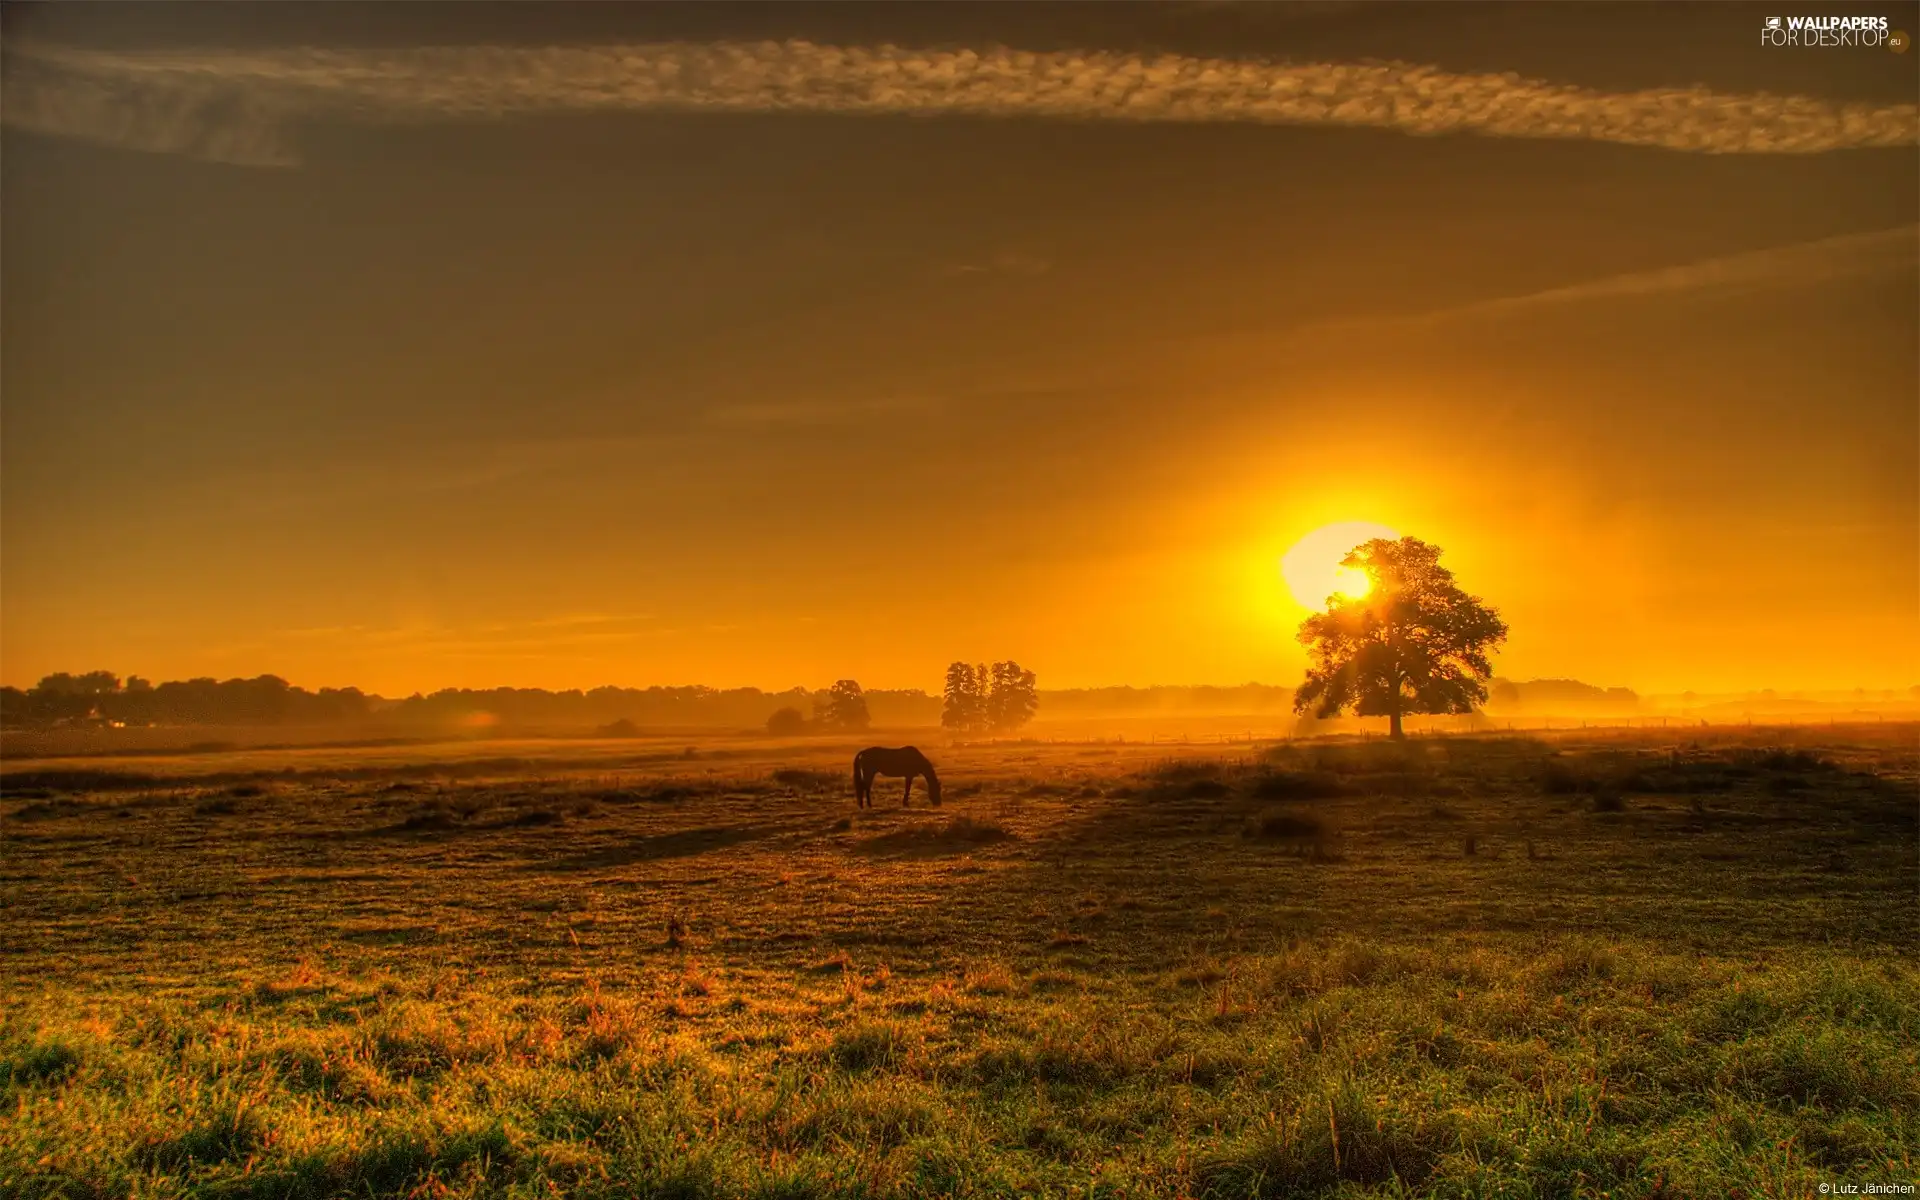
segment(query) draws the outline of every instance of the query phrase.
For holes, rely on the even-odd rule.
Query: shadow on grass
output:
[[[765,838],[776,832],[769,826],[721,826],[701,828],[633,838],[626,842],[554,860],[529,865],[529,869],[565,872],[595,870],[641,862],[690,857]]]
[[[962,815],[942,823],[919,822],[859,841],[852,848],[853,852],[864,855],[911,858],[937,857],[970,852],[982,846],[1011,840],[1015,835],[1001,826]]]

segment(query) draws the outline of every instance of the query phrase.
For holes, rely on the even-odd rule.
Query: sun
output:
[[[1309,610],[1325,609],[1334,596],[1357,598],[1365,595],[1371,586],[1369,577],[1361,569],[1341,566],[1341,562],[1355,547],[1375,538],[1398,539],[1397,532],[1385,526],[1370,522],[1352,521],[1322,526],[1303,537],[1281,558],[1281,573],[1294,599]]]
[[[1351,599],[1363,598],[1371,589],[1372,579],[1363,569],[1342,566],[1335,570],[1333,593]]]

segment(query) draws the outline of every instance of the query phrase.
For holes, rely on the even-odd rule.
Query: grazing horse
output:
[[[941,787],[933,765],[915,746],[897,748],[871,747],[859,752],[855,757],[853,767],[856,796],[859,807],[871,807],[873,781],[876,776],[904,777],[903,807],[907,805],[915,776],[924,776],[933,806],[941,804]]]

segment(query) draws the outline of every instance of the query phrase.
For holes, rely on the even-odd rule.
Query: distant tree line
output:
[[[939,699],[917,689],[865,689],[854,679],[841,679],[827,689],[768,692],[756,688],[718,689],[700,686],[547,691],[543,689],[449,689],[392,700],[351,688],[307,690],[271,674],[249,679],[200,678],[154,684],[138,676],[121,677],[109,671],[49,674],[32,688],[0,687],[0,725],[10,728],[127,725],[314,725],[376,721],[384,727],[470,727],[476,724],[530,728],[594,728],[638,734],[650,728],[763,727],[781,735],[861,731],[873,726],[928,726],[938,721],[961,733],[1007,732],[1025,725],[1039,706],[1032,673],[1011,662],[964,668],[968,681],[958,694]]]
[[[850,680],[819,691],[803,688],[772,692],[756,688],[718,689],[702,686],[631,688],[602,687],[589,690],[549,691],[538,689],[448,690],[398,701],[382,713],[398,722],[454,723],[483,712],[505,724],[554,727],[596,725],[621,718],[640,728],[701,727],[755,728],[764,726],[777,711],[789,708],[803,714],[829,715],[836,722],[853,720],[855,711],[865,712],[870,721],[885,724],[930,724],[938,712],[938,700],[919,690],[863,690]],[[836,690],[850,686],[852,694],[835,700]]]
[[[867,724],[930,725],[937,722],[941,701],[921,690],[864,690],[850,679],[818,692],[801,687],[773,693],[756,688],[718,689],[703,686],[550,690],[538,689],[445,689],[393,701],[352,688],[308,690],[271,675],[222,681],[208,678],[154,684],[135,675],[123,679],[109,671],[50,674],[32,688],[0,687],[0,724],[8,728],[124,724],[194,725],[323,724],[377,721],[384,726],[438,727],[471,725],[477,716],[492,725],[544,728],[593,728],[625,722],[638,733],[650,728],[697,727],[755,728],[784,707],[809,712],[829,728],[864,728]]]
[[[173,725],[315,725],[376,722],[382,726],[424,728],[469,725],[479,716],[491,725],[561,729],[619,728],[639,733],[655,727],[768,728],[783,735],[939,724],[963,737],[1010,732],[1030,721],[1043,698],[1050,719],[1196,714],[1247,714],[1288,711],[1293,705],[1294,690],[1266,685],[1075,689],[1038,692],[1029,673],[1013,663],[982,665],[955,663],[949,669],[943,696],[917,690],[864,689],[851,679],[820,690],[717,689],[700,686],[551,691],[540,689],[448,689],[394,701],[350,687],[307,690],[270,674],[242,680],[204,678],[158,683],[105,671],[49,674],[32,688],[0,687],[0,725],[11,728],[122,723]],[[1640,698],[1623,687],[1602,689],[1570,680],[1493,681],[1488,706],[1497,712],[1632,713],[1640,709]]]
[[[1527,711],[1548,712],[1561,715],[1632,715],[1641,708],[1640,696],[1626,687],[1603,688],[1573,680],[1535,680],[1523,683],[1495,678],[1491,683],[1488,705],[1490,709],[1517,712]]]
[[[1251,683],[1237,686],[1119,686],[1057,690],[1048,690],[1044,694],[1049,719],[1172,714],[1195,715],[1235,715],[1271,712],[1281,714],[1292,712],[1294,688]]]
[[[941,725],[961,737],[1015,732],[1030,722],[1039,708],[1035,674],[1012,661],[973,665],[957,661],[947,668],[941,716]]]
[[[11,727],[65,724],[234,724],[328,723],[364,719],[372,709],[372,699],[356,688],[307,690],[271,675],[221,681],[206,677],[155,684],[136,675],[122,679],[107,670],[79,674],[59,673],[47,676],[31,689],[0,688],[0,725]]]

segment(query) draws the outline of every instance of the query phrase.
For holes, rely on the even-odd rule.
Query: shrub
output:
[[[399,823],[396,828],[402,831],[417,832],[445,831],[454,828],[455,818],[448,810],[438,807],[433,807],[412,814]]]
[[[805,789],[815,789],[836,785],[844,781],[840,774],[811,769],[797,768],[781,768],[773,772],[771,776],[773,782],[786,786]]]
[[[1166,785],[1179,785],[1202,779],[1218,779],[1223,772],[1223,765],[1216,761],[1204,759],[1173,759],[1159,763],[1148,772],[1155,782]]]
[[[969,816],[962,815],[952,818],[938,836],[944,840],[955,840],[977,843],[1000,841],[1012,837],[1011,832],[999,825],[985,821],[978,821]]]
[[[766,723],[767,732],[774,736],[794,736],[807,733],[811,725],[799,709],[792,707],[784,707],[771,714]]]
[[[1280,811],[1269,811],[1249,818],[1243,827],[1243,835],[1250,838],[1297,840],[1319,840],[1324,838],[1329,830],[1318,816]]]
[[[1036,798],[1069,796],[1076,792],[1076,788],[1070,784],[1054,782],[1035,782],[1026,787],[1018,794],[1024,797]]]
[[[1543,768],[1540,777],[1540,785],[1546,794],[1561,795],[1593,791],[1593,780],[1561,760],[1549,760]]]
[[[37,1041],[18,1049],[5,1059],[0,1059],[0,1080],[12,1086],[23,1086],[34,1083],[53,1084],[61,1082],[80,1065],[83,1057],[77,1048],[63,1041]]]
[[[994,823],[976,820],[965,815],[955,817],[944,824],[918,822],[866,839],[859,844],[859,849],[869,853],[934,854],[954,852],[957,847],[980,845],[1007,840],[1015,836],[1012,832]]]
[[[1364,778],[1364,790],[1376,794],[1401,797],[1424,796],[1436,789],[1432,776],[1416,771],[1381,772]]]
[[[1764,770],[1799,773],[1836,770],[1835,764],[1819,755],[1803,750],[1775,750],[1759,756],[1755,764]]]
[[[1354,795],[1359,790],[1333,773],[1325,771],[1306,771],[1302,772],[1268,772],[1256,777],[1251,791],[1257,798],[1276,800],[1318,799]]]

